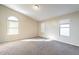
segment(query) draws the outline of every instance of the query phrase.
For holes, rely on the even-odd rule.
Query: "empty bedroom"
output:
[[[0,4],[0,55],[79,55],[79,4]]]

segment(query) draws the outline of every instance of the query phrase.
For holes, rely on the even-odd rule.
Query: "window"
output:
[[[64,23],[66,24],[60,24],[60,35],[65,36],[70,36],[70,24],[68,23]]]
[[[46,29],[45,26],[46,24],[45,23],[41,23],[41,32],[44,33],[45,33]]]
[[[8,19],[8,35],[11,35],[18,34],[18,27],[19,23],[17,18],[13,16],[10,16]]]

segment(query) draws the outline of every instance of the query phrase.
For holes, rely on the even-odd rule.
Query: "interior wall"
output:
[[[52,18],[50,18],[45,21],[42,22],[40,22],[40,33],[39,34],[40,36],[47,37],[47,38],[51,38],[52,40],[57,40],[57,41],[60,41],[66,43],[74,45],[79,46],[79,11],[76,12],[73,12],[74,13],[66,14],[66,15],[59,16],[54,18],[52,17]],[[69,37],[66,37],[66,36],[60,36],[60,33],[59,32],[60,29],[59,29],[59,25],[61,21],[66,22],[66,20],[70,20],[70,36]],[[45,24],[45,27],[47,27],[47,28],[45,28],[45,31],[42,31],[42,29],[41,29],[41,24]],[[46,31],[47,30],[47,31]]]
[[[0,42],[10,41],[15,40],[27,38],[29,38],[33,37],[38,36],[38,22],[29,17],[19,13],[8,8],[4,6],[0,5]],[[19,22],[19,34],[15,35],[8,35],[7,32],[7,23],[8,17],[11,17],[9,16],[14,16],[18,18]]]

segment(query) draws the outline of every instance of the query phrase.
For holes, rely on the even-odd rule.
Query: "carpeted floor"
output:
[[[52,40],[54,41],[28,41],[24,40],[21,40],[17,41],[11,42],[0,44],[0,54],[3,55],[78,55],[79,53],[79,47],[74,46],[67,44],[56,41]],[[45,40],[44,38],[43,40]]]

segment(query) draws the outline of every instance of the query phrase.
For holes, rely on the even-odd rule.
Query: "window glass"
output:
[[[13,16],[12,16],[8,18],[8,34],[11,35],[18,34],[19,32],[18,31],[18,27],[19,23],[17,18]]]
[[[70,36],[70,24],[60,24],[60,35],[65,36]]]

